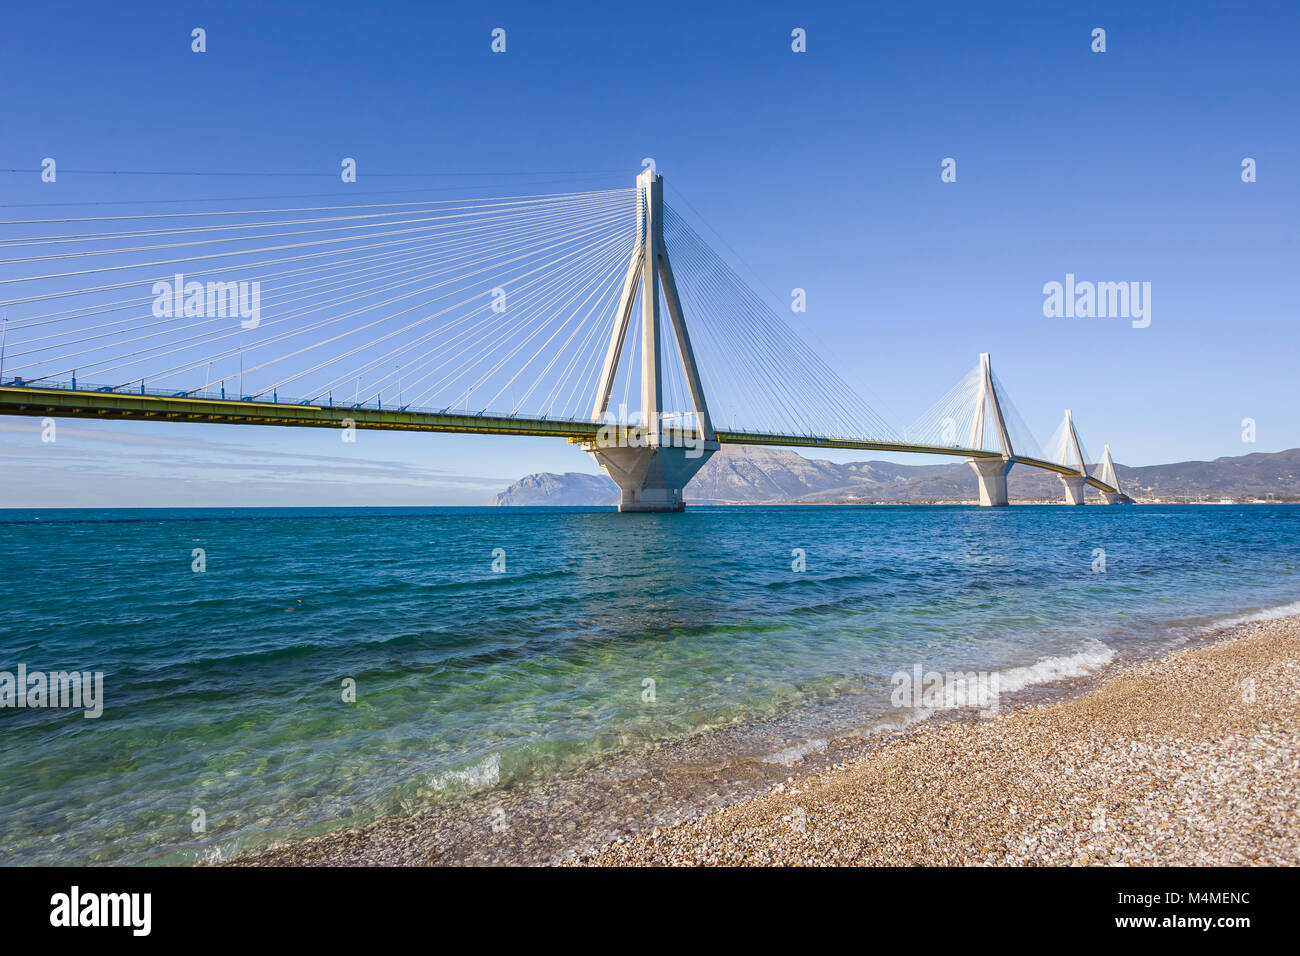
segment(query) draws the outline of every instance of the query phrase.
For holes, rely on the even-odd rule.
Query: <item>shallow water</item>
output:
[[[999,671],[1004,691],[1087,672],[1117,655],[1150,654],[1216,622],[1300,601],[1300,508],[1262,507],[699,508],[680,515],[622,515],[594,509],[0,510],[0,565],[6,585],[0,622],[0,671],[103,671],[104,716],[87,720],[76,710],[0,708],[5,770],[0,777],[0,860],[9,863],[138,862],[198,858],[369,814],[493,799],[493,795],[725,729],[721,739],[781,766],[843,727],[908,717],[891,706],[891,675],[901,671]],[[206,571],[193,571],[195,548],[205,551]],[[356,681],[356,702],[342,700],[347,679]],[[203,810],[205,831],[194,833],[195,809]],[[791,568],[801,548],[807,569]]]

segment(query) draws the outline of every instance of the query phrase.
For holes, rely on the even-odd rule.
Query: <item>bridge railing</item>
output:
[[[378,401],[358,402],[329,398],[322,400],[280,397],[275,392],[269,397],[258,395],[239,395],[238,390],[190,389],[166,389],[141,385],[108,385],[76,381],[50,381],[30,382],[18,377],[0,380],[0,387],[17,388],[39,391],[90,393],[252,404],[360,410],[386,412],[399,411],[413,414],[477,416],[487,418],[524,418],[540,421],[580,422],[584,420],[544,416],[523,416],[488,413],[467,408],[434,408]]]

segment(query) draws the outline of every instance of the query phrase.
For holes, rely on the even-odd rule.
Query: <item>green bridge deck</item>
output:
[[[570,442],[595,442],[601,425],[594,422],[475,415],[372,407],[256,401],[196,396],[147,394],[92,389],[46,388],[9,384],[0,387],[0,414],[28,416],[338,428],[349,424],[366,429],[567,438]],[[997,452],[895,442],[747,432],[717,431],[719,443],[809,448],[835,448],[982,458],[1001,457]],[[1073,468],[1039,459],[1017,457],[1016,462],[1065,475],[1079,475]],[[1089,475],[1086,483],[1100,491],[1114,493],[1115,489]],[[666,437],[679,441],[694,433],[666,430]]]

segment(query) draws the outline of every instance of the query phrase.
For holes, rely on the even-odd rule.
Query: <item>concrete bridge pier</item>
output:
[[[718,442],[710,442],[693,449],[663,446],[651,447],[603,447],[598,443],[583,446],[622,490],[619,512],[679,512],[684,510],[683,490],[685,486],[718,447]]]
[[[1065,504],[1070,505],[1085,505],[1086,476],[1082,475],[1057,475],[1064,486]]]
[[[977,475],[979,488],[979,504],[983,507],[1002,507],[1008,505],[1007,476],[1014,462],[1014,458],[988,457],[966,459]]]
[[[1105,504],[1110,505],[1127,504],[1128,500],[1127,496],[1119,492],[1114,493],[1108,492],[1100,492],[1101,496]]]

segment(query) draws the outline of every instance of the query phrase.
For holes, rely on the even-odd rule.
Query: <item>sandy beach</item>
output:
[[[679,825],[617,841],[577,860],[587,865],[1146,865],[1289,865],[1300,860],[1300,618],[1247,624],[1210,646],[1179,651],[1126,670],[1074,700],[1024,708],[996,718],[923,726],[907,737],[806,778],[792,777],[771,792]]]
[[[1202,644],[1019,695],[995,718],[981,718],[972,710],[951,712],[906,730],[839,742],[763,777],[746,761],[712,780],[711,808],[638,818],[639,793],[665,787],[665,781],[649,766],[621,789],[610,786],[606,808],[596,796],[584,806],[550,792],[509,803],[510,827],[497,834],[472,815],[421,811],[403,818],[385,818],[256,850],[228,861],[236,865],[427,865],[518,860],[589,865],[935,865],[1292,864],[1300,861],[1300,795],[1300,617],[1236,625],[1206,636]],[[619,837],[579,844],[583,819],[601,812],[627,820]],[[467,857],[465,846],[492,847],[492,855]]]

